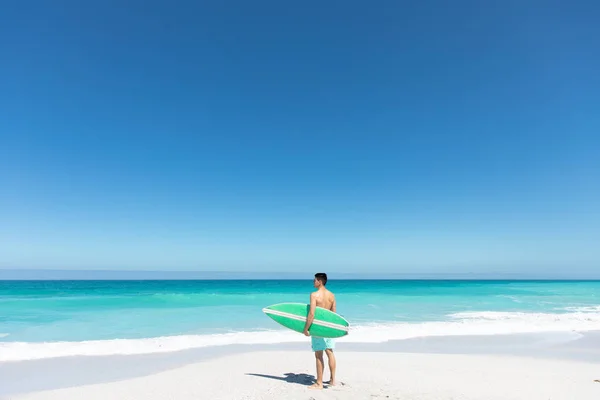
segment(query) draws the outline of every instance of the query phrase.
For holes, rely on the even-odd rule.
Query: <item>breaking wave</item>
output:
[[[444,336],[488,335],[547,332],[580,332],[600,330],[600,306],[587,306],[571,309],[572,312],[556,313],[496,312],[489,311],[477,312],[462,312],[448,315],[446,321],[429,321],[417,323],[399,322],[362,324],[351,327],[350,334],[338,341],[350,343],[376,343],[422,337]],[[73,356],[94,356],[142,354],[170,352],[216,346],[223,346],[235,344],[266,344],[304,342],[308,339],[301,334],[288,330],[267,330],[263,331],[244,331],[218,334],[167,336],[154,338],[99,340],[72,342],[0,342],[0,361],[16,361]]]

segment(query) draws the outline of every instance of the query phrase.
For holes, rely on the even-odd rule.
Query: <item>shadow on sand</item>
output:
[[[303,385],[309,386],[314,383],[315,379],[314,375],[305,374],[287,373],[282,376],[277,376],[261,374],[251,373],[247,373],[246,375],[259,377],[277,380],[284,381],[288,383]]]

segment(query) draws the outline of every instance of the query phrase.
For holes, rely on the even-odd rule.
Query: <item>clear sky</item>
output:
[[[592,273],[600,268],[600,3],[593,1],[384,1],[380,2],[332,1],[103,1],[14,1],[2,3],[0,25],[0,268],[265,271],[462,272]]]

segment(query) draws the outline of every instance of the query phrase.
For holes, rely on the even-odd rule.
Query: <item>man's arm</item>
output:
[[[337,312],[336,309],[336,299],[334,294],[333,296],[333,301],[331,309],[332,312]]]
[[[304,334],[307,336],[310,336],[309,331],[309,329],[312,324],[314,320],[314,316],[316,307],[316,293],[311,293],[310,298],[310,304],[306,322],[304,330]]]

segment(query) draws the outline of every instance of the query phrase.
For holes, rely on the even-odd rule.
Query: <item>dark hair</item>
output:
[[[316,273],[315,276],[316,279],[320,281],[323,285],[326,285],[327,281],[327,274],[325,273]]]

